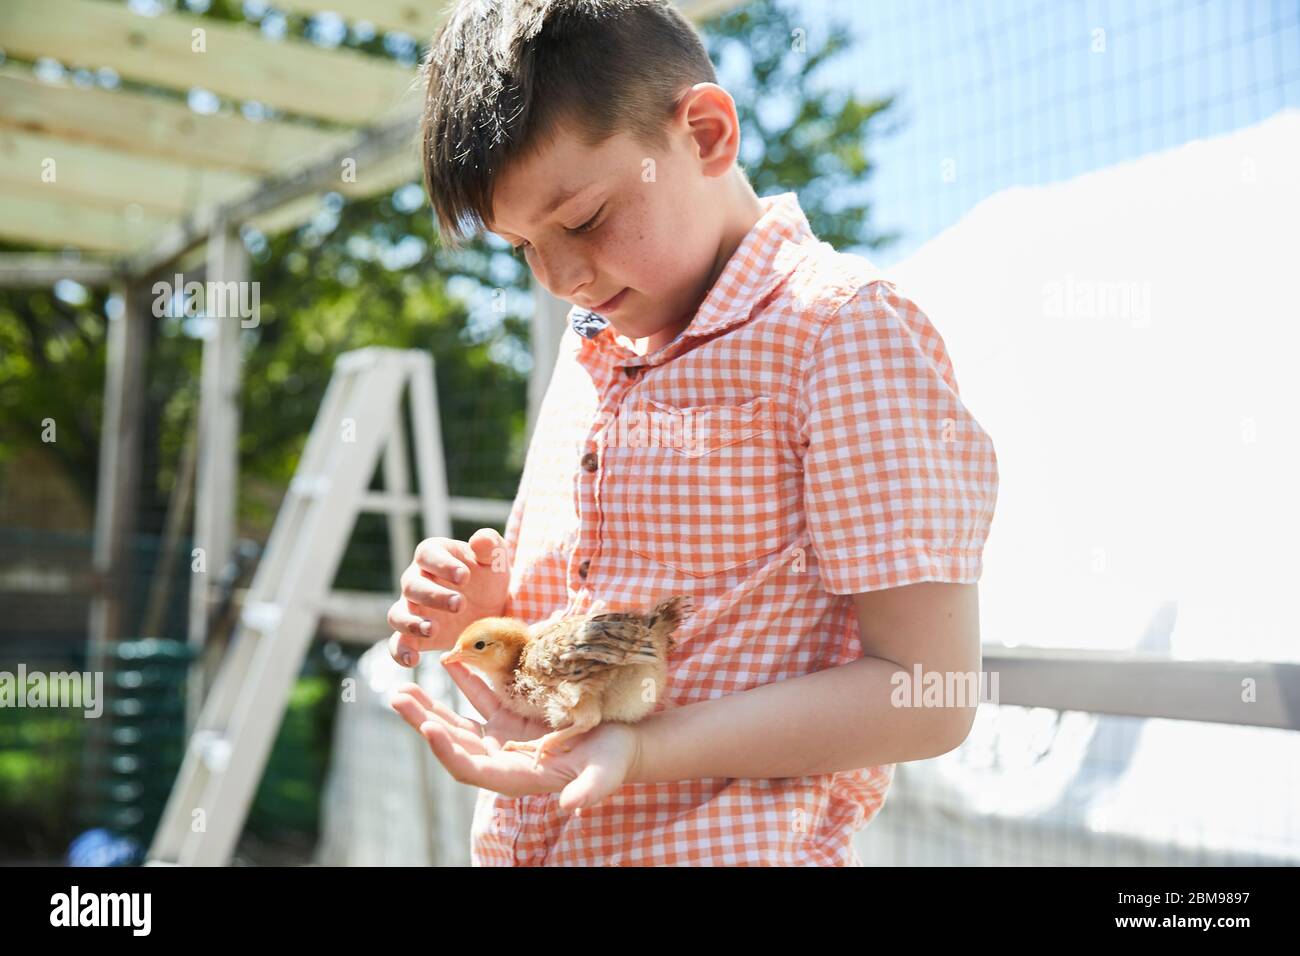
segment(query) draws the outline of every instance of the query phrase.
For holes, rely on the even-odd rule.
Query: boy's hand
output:
[[[541,721],[526,719],[502,707],[490,687],[460,663],[449,663],[445,667],[486,723],[470,720],[431,700],[416,683],[400,686],[389,704],[428,741],[434,754],[458,782],[481,787],[510,796],[560,791],[560,808],[570,813],[595,805],[632,778],[639,751],[639,735],[634,725],[606,722],[567,742],[571,749],[549,751],[537,767],[531,754],[500,749],[507,740],[534,740],[552,729]]]
[[[504,540],[495,529],[481,528],[466,542],[440,537],[425,539],[416,549],[413,562],[401,576],[401,597],[390,608],[387,619],[394,632],[389,641],[389,652],[397,662],[407,667],[415,666],[423,650],[450,649],[461,632],[471,623],[484,617],[501,615],[507,602],[510,575]]]

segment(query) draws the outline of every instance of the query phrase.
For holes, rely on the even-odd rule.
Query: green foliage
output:
[[[247,828],[262,839],[273,839],[284,830],[315,835],[319,828],[319,796],[324,785],[331,743],[331,730],[338,693],[338,680],[334,675],[306,674],[298,679],[291,693],[290,701],[249,814]]]
[[[0,848],[4,848],[5,860],[38,858],[55,859],[61,855],[72,835],[75,799],[75,783],[82,739],[87,721],[81,713],[51,708],[0,707]]]
[[[350,204],[332,193],[311,224],[270,239],[246,234],[253,257],[252,278],[260,283],[261,324],[245,333],[240,454],[243,530],[259,535],[268,530],[282,490],[292,473],[338,354],[369,345],[426,349],[435,357],[450,488],[457,494],[510,499],[521,471],[529,358],[526,268],[518,257],[485,240],[453,254],[439,244],[428,206],[412,187]],[[867,149],[871,128],[890,106],[890,99],[865,101],[822,83],[823,71],[846,47],[844,26],[801,34],[792,6],[772,0],[757,0],[709,22],[702,30],[711,56],[743,79],[731,84],[742,123],[743,165],[758,194],[795,190],[818,236],[837,246],[879,246],[890,238],[870,231],[868,204],[848,198],[872,169]],[[105,294],[93,292],[78,306],[43,291],[0,291],[0,402],[8,413],[0,422],[0,465],[7,450],[38,445],[42,420],[56,419],[60,440],[47,447],[89,504],[97,472],[105,351]],[[186,431],[193,427],[201,353],[191,322],[164,318],[151,326],[143,440],[144,462],[138,527],[143,532],[159,531]],[[410,57],[410,51],[350,33],[343,44],[379,56]],[[229,21],[246,18],[239,3],[217,1],[204,15]],[[291,14],[286,21],[288,35],[310,35],[309,19]],[[448,290],[453,276],[463,297]],[[507,306],[501,310],[486,308],[488,300]]]
[[[868,142],[893,105],[892,96],[867,100],[823,82],[826,68],[848,51],[851,35],[843,20],[813,26],[797,15],[797,5],[769,0],[753,0],[709,22],[704,29],[706,48],[720,73],[719,79],[734,97],[741,126],[741,163],[758,195],[795,190],[815,235],[839,249],[858,245],[880,249],[897,237],[870,229],[870,204],[854,195],[875,169],[868,155]]]
[[[526,268],[521,259],[486,239],[453,254],[439,244],[428,207],[414,186],[354,203],[331,193],[312,223],[273,238],[246,233],[254,279],[260,283],[260,325],[245,332],[240,435],[241,517],[245,533],[265,534],[298,460],[338,354],[369,345],[424,349],[434,356],[449,484],[454,494],[510,499],[522,466],[526,387],[530,361]],[[879,247],[892,238],[873,231],[860,187],[873,171],[868,148],[892,102],[887,98],[865,101],[824,82],[825,68],[846,51],[844,26],[801,33],[793,4],[756,0],[703,26],[706,45],[736,101],[742,125],[742,165],[759,195],[795,190],[818,237],[838,247]],[[87,503],[93,502],[100,446],[108,300],[106,293],[64,288],[62,298],[48,291],[0,290],[0,468],[18,448],[41,448],[53,457]],[[81,722],[56,713],[28,715],[19,728],[0,713],[0,846],[34,841],[32,853],[60,852],[66,847]],[[142,446],[142,484],[137,526],[143,533],[160,531],[179,455],[195,415],[201,355],[195,322],[166,317],[150,324]],[[257,836],[318,827],[317,802],[329,752],[329,728],[337,698],[334,676],[307,673],[298,683],[248,823]],[[338,587],[387,586],[382,521],[367,519],[340,573]],[[407,46],[350,34],[343,45],[374,55],[415,62]],[[238,0],[215,0],[205,15],[236,22],[247,18]],[[284,32],[293,37],[309,31],[309,19],[289,13]],[[58,442],[41,442],[42,421],[57,421]],[[463,538],[475,527],[461,522],[452,531]]]

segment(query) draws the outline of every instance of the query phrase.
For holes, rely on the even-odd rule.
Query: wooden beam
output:
[[[419,180],[421,174],[417,158],[406,149],[399,154],[376,159],[359,168],[354,181],[336,181],[330,190],[319,189],[295,199],[290,199],[264,212],[249,217],[246,221],[267,235],[274,235],[302,225],[319,212],[326,191],[336,191],[350,199],[362,199],[388,191],[407,183]],[[340,168],[338,159],[331,158],[325,162],[337,170]],[[183,234],[184,226],[173,230],[173,235]]]
[[[240,115],[195,113],[184,101],[142,92],[77,87],[63,81],[52,83],[36,79],[30,69],[14,64],[0,64],[0,126],[133,153],[182,164],[263,175],[344,144],[350,134],[326,131],[300,123],[282,120],[253,122]]]
[[[0,181],[68,203],[104,209],[121,214],[129,205],[138,205],[143,212],[167,218],[224,200],[251,189],[257,180],[242,174],[172,162],[40,134],[0,128]],[[53,182],[44,179],[52,174]]]
[[[120,254],[135,252],[157,239],[167,226],[167,220],[142,212],[136,217],[67,202],[51,193],[44,197],[38,189],[17,186],[0,179],[0,238],[37,247],[67,247]]]
[[[63,279],[69,279],[87,287],[105,287],[121,278],[110,260],[72,259],[56,254],[0,253],[0,288],[46,288]]]
[[[484,525],[497,525],[503,530],[509,517],[513,502],[510,500],[475,498],[460,496],[450,496],[448,500],[450,517],[456,520],[478,522]]]
[[[1300,663],[1176,660],[1140,653],[984,645],[982,652],[982,671],[998,675],[998,700],[1000,704],[1138,717],[1175,719],[1300,730]],[[1249,680],[1254,696],[1243,694]]]
[[[152,18],[134,13],[127,5],[96,0],[6,0],[0,7],[0,38],[8,55],[32,60],[50,56],[67,65],[112,68],[125,78],[180,90],[200,87],[232,100],[261,102],[284,112],[356,125],[368,124],[399,111],[415,76],[415,69],[350,49],[326,50],[299,39],[270,40],[251,24],[238,24],[172,11]]]
[[[243,174],[184,165],[171,161],[123,152],[43,134],[0,128],[0,182],[69,203],[121,212],[134,203],[145,212],[162,216],[196,212],[201,207],[242,199],[259,190],[259,181]],[[389,155],[357,158],[346,145],[356,141],[350,136],[342,147],[337,144],[324,160],[332,176],[314,175],[311,182],[319,189],[331,188],[353,199],[374,194],[417,179],[420,173],[414,146]],[[46,183],[42,176],[48,168],[54,171],[54,180]],[[300,162],[319,162],[321,156],[300,156]]]
[[[337,13],[346,21],[366,21],[382,31],[392,31],[405,33],[426,44],[437,34],[445,20],[449,3],[431,3],[424,0],[279,0],[276,6],[306,15],[311,15],[326,11]],[[676,0],[675,5],[690,19],[704,19],[740,5],[740,0]]]
[[[46,245],[73,244],[110,251],[136,253],[178,213],[195,213],[198,207],[257,193],[258,180],[228,171],[196,166],[25,129],[0,128],[0,152],[7,160],[0,167],[0,221],[0,233],[12,239]],[[372,195],[420,177],[414,139],[406,148],[384,155],[372,155],[352,149],[359,136],[335,133],[324,139],[316,137],[310,145],[329,144],[324,160],[317,151],[296,157],[295,165],[327,164],[333,176],[314,175],[312,185],[333,188],[352,199]],[[302,224],[319,209],[321,189],[252,217],[248,221],[270,235]],[[52,219],[26,201],[11,211],[6,200],[17,193],[17,199],[54,198],[65,205]],[[61,226],[81,218],[77,207],[84,209],[93,227]],[[55,182],[41,181],[49,159],[54,161]],[[200,222],[189,233],[196,242],[204,239]],[[1,106],[11,116],[24,116],[23,111]],[[147,221],[147,228],[131,228],[134,223]],[[7,78],[0,75],[0,94]],[[95,246],[79,241],[85,235]],[[172,234],[185,231],[182,223]]]
[[[421,43],[427,43],[445,20],[449,3],[431,3],[424,0],[279,0],[278,7],[308,16],[327,11],[337,13],[346,21],[365,21],[376,27],[379,32],[399,32],[409,34]]]
[[[352,142],[333,155],[300,168],[287,170],[267,179],[244,195],[218,207],[208,207],[168,228],[152,248],[130,259],[123,267],[128,274],[140,274],[159,270],[188,250],[204,240],[217,222],[243,223],[324,190],[344,190],[342,175],[347,160],[357,172],[357,187],[366,188],[380,177],[368,175],[367,170],[382,170],[394,155],[418,150],[416,142],[417,129],[414,118],[405,116],[357,135]]]
[[[251,218],[248,222],[266,235],[272,236],[299,226],[311,219],[321,208],[322,194],[310,194],[299,199],[288,202],[273,210]]]
[[[702,22],[721,15],[746,4],[749,0],[675,0],[675,4],[682,13],[689,19],[697,23]]]

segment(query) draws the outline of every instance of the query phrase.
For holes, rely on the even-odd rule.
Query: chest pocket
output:
[[[695,577],[711,576],[747,563],[783,546],[790,516],[783,504],[783,476],[774,401],[770,396],[761,396],[741,404],[677,407],[646,398],[621,409],[617,443],[606,448],[607,471],[602,504],[611,543]]]

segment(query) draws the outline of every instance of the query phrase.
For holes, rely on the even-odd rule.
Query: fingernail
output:
[[[453,595],[449,600],[449,608],[454,611],[459,609],[461,604],[461,597],[458,595]]]
[[[466,569],[462,567],[457,569],[455,573],[455,579],[458,583],[462,583],[468,578],[468,573]]]
[[[425,636],[429,636],[431,629],[431,622],[427,621],[421,622],[420,629],[421,633]]]
[[[402,665],[409,668],[411,665],[411,653],[408,651],[404,651],[400,653],[400,658]]]

